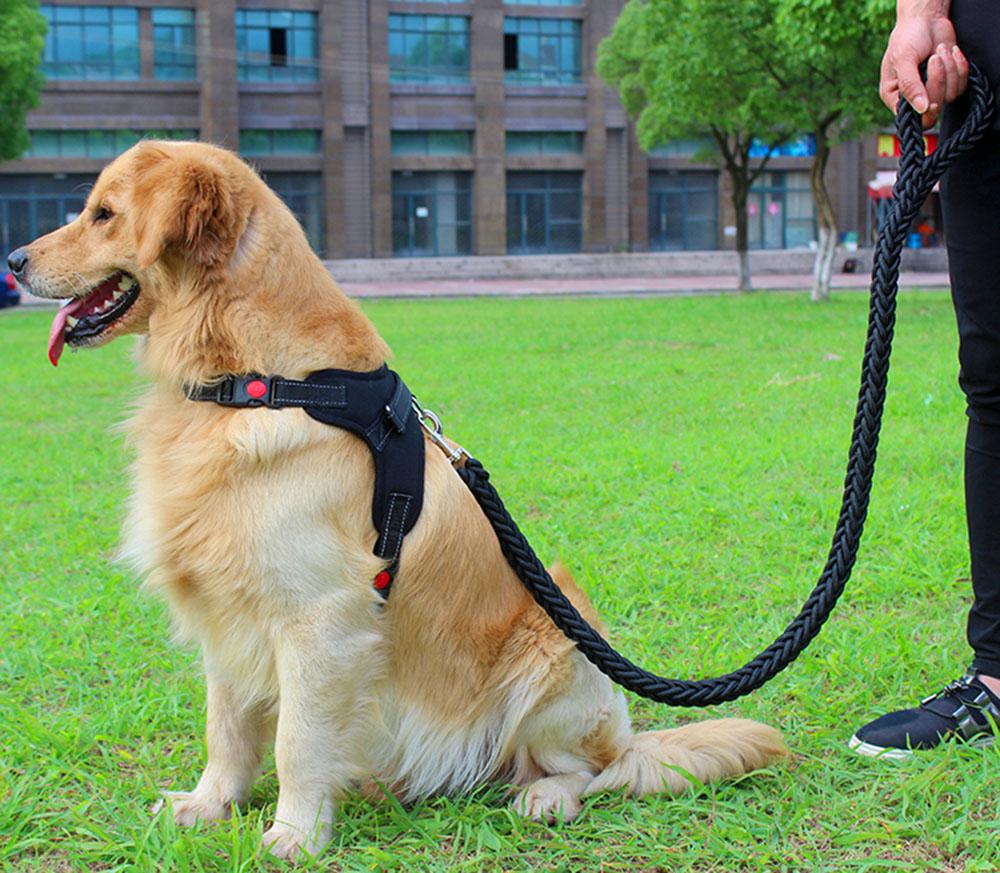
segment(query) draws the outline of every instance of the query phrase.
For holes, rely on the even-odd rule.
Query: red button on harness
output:
[[[266,395],[268,391],[266,383],[261,380],[253,380],[246,384],[246,393],[251,397],[255,399],[260,399]]]
[[[392,580],[391,574],[387,570],[383,570],[376,575],[373,582],[375,588],[380,591],[386,589],[390,584]]]

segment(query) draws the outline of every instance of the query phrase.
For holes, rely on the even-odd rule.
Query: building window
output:
[[[425,156],[455,156],[470,155],[472,151],[472,133],[468,131],[391,131],[391,154],[398,156],[420,155]]]
[[[578,172],[512,172],[507,174],[507,251],[516,254],[577,252],[581,249],[582,231],[582,174]]]
[[[710,136],[700,137],[675,139],[648,150],[649,157],[681,158],[712,160],[718,155],[718,146]]]
[[[714,172],[692,171],[654,171],[649,174],[649,245],[652,250],[708,250],[718,248],[718,174]]]
[[[788,140],[773,148],[758,139],[753,139],[748,155],[752,158],[785,157],[811,157],[815,155],[816,142],[813,134],[801,134]]]
[[[509,84],[554,85],[579,83],[581,79],[581,36],[582,26],[580,20],[537,18],[507,17],[504,22],[504,57],[505,81]]]
[[[322,181],[320,173],[306,172],[269,172],[260,174],[265,182],[275,191],[297,218],[311,246],[317,254],[322,255],[323,249],[324,231]]]
[[[155,129],[139,130],[132,129],[92,130],[30,130],[31,145],[22,157],[43,158],[55,157],[78,158],[112,158],[134,145],[142,139],[191,140],[197,139],[197,130],[185,129],[159,130]]]
[[[471,204],[471,174],[446,172],[395,172],[393,176],[392,209],[393,237],[393,251],[396,256],[441,256],[470,254],[472,249]]]
[[[774,249],[804,247],[816,239],[815,213],[811,193],[808,173],[804,171],[774,171],[764,173],[752,188],[748,199],[749,243],[750,248]]]
[[[581,154],[583,147],[583,135],[579,132],[539,131],[535,132],[506,132],[506,153],[510,155],[554,155]]]
[[[39,7],[49,24],[42,59],[42,71],[46,77],[53,79],[115,80],[134,80],[140,78],[139,21],[138,10],[134,8],[113,8],[106,6],[59,6],[46,4]]]
[[[320,131],[313,129],[301,130],[245,129],[240,131],[239,150],[241,154],[248,157],[294,155],[316,155],[320,153]]]
[[[469,18],[461,16],[445,16],[390,14],[388,24],[388,39],[391,82],[462,83],[469,81]]]
[[[311,12],[272,10],[236,10],[236,45],[239,82],[318,82],[317,13]]]
[[[0,196],[0,246],[9,251],[53,230],[74,219],[83,208],[87,195],[95,180],[94,175],[45,175],[33,174],[5,176]]]
[[[154,68],[154,78],[166,80],[193,80],[197,78],[194,9],[170,8],[153,8],[152,13]]]

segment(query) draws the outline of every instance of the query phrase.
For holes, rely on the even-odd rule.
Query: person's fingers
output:
[[[959,77],[957,63],[950,47],[943,44],[938,46],[936,56],[940,57],[943,67],[945,75],[944,98],[944,102],[949,103],[953,101],[958,97],[959,91]]]
[[[968,83],[969,67],[969,63],[957,44],[952,47],[952,54],[954,58],[958,75],[958,85],[957,94],[959,95],[965,92]]]
[[[887,52],[883,58],[880,73],[879,94],[882,101],[891,112],[895,113],[899,99],[899,90],[898,81],[891,63]]]
[[[927,61],[925,87],[929,103],[941,105],[945,102],[947,79],[947,73],[943,59],[939,53],[935,52]],[[916,111],[923,113],[914,103]]]
[[[894,78],[889,86],[888,84],[882,94],[882,102],[895,114],[898,107],[901,96],[897,82]]]
[[[918,113],[923,114],[928,110],[931,101],[921,79],[918,69],[918,62],[916,54],[912,52],[899,53],[895,59],[894,66],[899,90],[902,95]],[[937,80],[938,87],[943,94],[943,72],[938,61]],[[928,83],[930,84],[932,63],[928,63]]]
[[[927,112],[921,115],[921,125],[924,130],[928,129],[932,127],[937,123],[940,113],[940,106],[937,104],[931,104]]]

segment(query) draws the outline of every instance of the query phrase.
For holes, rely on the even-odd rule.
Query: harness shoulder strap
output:
[[[416,523],[422,509],[424,485],[425,445],[420,423],[414,413],[412,395],[397,373],[384,366],[375,371],[361,372],[334,369],[316,371],[303,380],[291,380],[278,376],[232,375],[210,385],[190,387],[186,393],[191,400],[212,402],[231,407],[301,408],[315,420],[351,431],[364,440],[372,453],[375,467],[372,519],[378,535],[373,552],[387,564],[375,579],[375,588],[386,599],[398,567],[403,540]]]

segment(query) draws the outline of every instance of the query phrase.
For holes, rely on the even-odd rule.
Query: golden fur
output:
[[[402,552],[402,567],[385,606],[371,587],[380,565],[372,553],[372,463],[365,445],[348,432],[315,422],[300,410],[232,409],[185,400],[181,385],[206,382],[226,372],[279,373],[295,379],[322,368],[372,369],[383,364],[389,350],[357,306],[343,295],[311,250],[293,215],[243,162],[225,150],[197,143],[144,142],[114,160],[101,174],[79,219],[31,244],[25,282],[36,295],[79,297],[119,269],[138,279],[142,290],[134,307],[100,339],[141,333],[140,359],[153,384],[130,425],[137,452],[123,552],[168,600],[180,633],[203,649],[208,691],[207,765],[194,791],[170,794],[173,815],[180,824],[223,818],[249,794],[266,743],[273,737],[280,785],[275,821],[263,841],[279,857],[318,851],[329,840],[337,798],[356,785],[378,794],[381,785],[405,800],[439,791],[461,792],[486,780],[506,780],[523,788],[513,802],[527,816],[572,819],[586,793],[627,786],[638,796],[759,769],[785,753],[779,733],[754,721],[722,720],[632,737],[624,698],[547,619],[509,570],[488,524],[442,453],[428,443],[425,507]],[[552,574],[585,616],[597,623],[591,605],[563,568]]]

